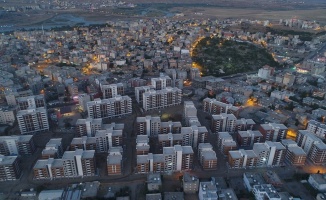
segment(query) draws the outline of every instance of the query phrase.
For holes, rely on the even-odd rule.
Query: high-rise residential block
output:
[[[123,151],[122,147],[114,147],[110,149],[107,158],[107,171],[108,175],[121,175],[122,173],[122,165]]]
[[[318,137],[322,139],[326,139],[326,124],[324,124],[320,122],[318,122],[314,120],[310,120],[308,123],[307,128],[306,130],[313,134],[314,134]]]
[[[87,102],[88,117],[93,119],[100,118],[111,118],[124,116],[132,113],[132,101],[130,97],[128,96],[122,96],[118,95],[112,98],[106,99],[100,100],[102,99],[94,99],[94,101]]]
[[[305,165],[306,159],[307,159],[307,155],[301,147],[299,147],[295,141],[289,139],[285,139],[280,142],[286,147],[286,150],[285,161],[292,165],[297,166],[301,166]]]
[[[100,88],[101,86],[101,91],[103,95],[103,99],[107,99],[112,98],[118,95],[123,96],[124,94],[124,85],[121,83],[116,83],[118,84],[101,85]]]
[[[207,112],[213,115],[218,115],[224,113],[229,114],[233,114],[236,116],[238,115],[239,109],[239,108],[232,105],[233,104],[228,104],[218,101],[215,99],[205,98],[203,101],[203,108],[204,112]]]
[[[18,136],[0,136],[0,154],[3,155],[24,155],[33,154],[36,148],[33,140],[33,135],[20,135]]]
[[[259,143],[263,142],[263,135],[258,130],[256,131],[249,130],[245,131],[238,131],[237,137],[237,141],[239,145],[239,146],[246,147],[252,147],[254,143]]]
[[[40,132],[49,130],[49,125],[47,111],[45,108],[41,107],[39,108],[35,108],[24,110],[22,110],[18,111],[17,115],[17,119],[21,134],[28,134]]]
[[[151,90],[143,93],[143,109],[146,111],[156,109],[166,108],[167,107],[181,104],[182,92],[181,90],[177,88],[167,87],[167,88],[159,90]]]
[[[8,156],[0,155],[0,181],[7,181],[16,180],[20,178],[21,173],[21,169],[19,165],[18,158],[17,156]]]
[[[324,164],[326,161],[326,144],[319,138],[315,135],[306,130],[299,130],[296,137],[296,141],[299,147],[300,147],[307,153],[307,157],[313,164],[320,165]]]
[[[256,167],[257,165],[258,157],[253,150],[249,150],[239,149],[240,150],[229,151],[228,158],[228,163],[231,169],[232,168],[249,168]]]
[[[226,132],[234,133],[236,130],[236,124],[237,118],[232,114],[227,114],[223,113],[223,114],[216,115],[212,115],[211,129],[213,133]]]
[[[283,124],[270,123],[268,124],[261,124],[258,129],[260,131],[264,138],[264,141],[268,141],[279,142],[283,139],[285,139],[287,134],[288,128]]]
[[[50,139],[48,143],[47,143],[45,147],[42,151],[42,159],[55,158],[59,158],[61,157],[63,153],[62,142],[62,138],[53,138],[51,139]]]
[[[237,145],[235,141],[234,141],[232,137],[229,133],[230,132],[220,132],[218,133],[217,146],[219,151],[225,156],[227,156],[229,151],[237,149]]]
[[[44,95],[37,95],[33,96],[19,97],[16,99],[19,110],[25,110],[33,108],[47,107],[46,106],[44,98]]]

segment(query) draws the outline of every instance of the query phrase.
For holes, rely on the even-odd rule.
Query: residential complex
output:
[[[110,118],[119,117],[131,114],[132,112],[132,106],[131,102],[132,102],[131,98],[127,96],[122,96],[118,95],[114,97],[107,99],[94,99],[94,101],[91,101],[87,103],[87,105],[88,117],[93,119],[102,118]]]

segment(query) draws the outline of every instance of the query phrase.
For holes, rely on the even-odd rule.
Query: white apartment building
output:
[[[156,78],[151,78],[151,84],[155,89],[156,90],[160,90],[168,88],[166,87],[171,87],[172,85],[172,81],[170,77],[168,76],[166,76],[162,74],[160,74],[160,77]]]
[[[255,143],[253,146],[253,150],[258,157],[257,164],[258,167],[269,166],[279,166],[284,164],[284,161],[286,153],[286,148],[279,142],[275,142],[267,141],[264,143]]]
[[[296,141],[299,147],[301,147],[307,154],[307,158],[316,165],[321,165],[325,163],[326,161],[326,144],[319,138],[315,135],[306,130],[299,130],[296,137]]]
[[[322,139],[326,139],[326,125],[322,123],[318,122],[314,120],[310,120],[308,123],[307,128],[306,130],[313,134],[314,134],[318,137]]]
[[[14,109],[6,108],[0,108],[0,123],[3,124],[9,124],[9,125],[14,123],[16,119]]]
[[[267,79],[271,77],[272,76],[274,72],[274,68],[267,65],[263,66],[263,67],[259,69],[258,73],[258,77],[263,79]]]
[[[118,95],[123,96],[124,94],[124,87],[123,83],[118,83],[116,84],[102,85],[101,83],[100,87],[103,95],[103,99],[107,99],[115,97]]]
[[[100,118],[110,118],[119,117],[133,113],[132,112],[132,101],[130,97],[128,96],[122,96],[118,95],[114,97],[109,99],[105,99],[101,100],[102,99],[96,99],[87,103],[88,117],[93,119]]]
[[[91,101],[90,97],[91,96],[85,93],[81,94],[79,94],[78,97],[79,105],[82,110],[85,111],[87,110],[87,102],[90,102]]]
[[[215,99],[205,98],[203,101],[203,108],[204,112],[207,112],[214,115],[218,115],[223,113],[230,114],[234,114],[238,112],[239,108],[232,105],[233,104],[228,104],[218,101]]]
[[[97,130],[101,130],[103,126],[102,119],[103,118],[91,119],[93,118],[88,118],[86,119],[78,119],[76,122],[76,132],[78,136],[86,136],[86,135],[90,137],[90,136],[94,136]]]
[[[143,93],[148,92],[152,90],[155,90],[153,86],[142,86],[140,87],[135,87],[135,96],[136,100],[139,104],[143,104]]]
[[[106,152],[114,146],[118,146],[122,144],[122,140],[123,130],[124,129],[114,130],[112,126],[112,128],[108,128],[104,130],[97,130],[95,136],[96,140],[96,144],[97,152]]]
[[[64,173],[65,177],[75,177],[94,176],[95,174],[95,157],[94,159],[95,150],[85,150],[79,149],[75,151],[66,151],[62,157],[63,163]]]
[[[5,92],[5,96],[7,103],[9,106],[13,106],[17,105],[16,99],[17,97],[21,97],[32,96],[33,94],[34,93],[30,90],[27,90],[18,92],[7,91]]]
[[[14,136],[16,135],[12,135],[10,136],[0,136],[0,154],[5,155],[24,155],[31,154],[34,152],[35,148],[33,140],[33,135],[22,135]]]
[[[152,90],[143,93],[143,109],[146,111],[156,109],[165,108],[167,107],[181,104],[182,95],[182,91],[178,88],[166,87],[165,89],[157,90]]]
[[[161,133],[161,121],[160,117],[156,116],[148,116],[144,117],[137,117],[136,121],[137,125],[137,135],[140,135],[155,136]]]
[[[39,108],[35,108],[24,110],[18,111],[17,115],[16,115],[21,134],[26,134],[39,132],[49,130],[49,126],[48,119],[47,111],[45,108],[41,107]]]
[[[233,114],[229,114],[221,113],[223,114],[216,115],[212,115],[212,122],[211,129],[213,133],[224,132],[228,132],[233,133],[235,132],[237,127],[236,126],[237,119]]]
[[[45,101],[44,99],[44,95],[33,95],[35,96],[31,96],[17,97],[16,100],[19,110],[24,110],[32,108],[35,108],[46,107]]]
[[[194,153],[192,147],[188,146],[175,145],[172,147],[163,147],[163,154],[154,154],[150,153],[146,155],[137,155],[137,169],[138,173],[147,173],[151,172],[158,173],[158,172],[165,173],[172,173],[178,171],[189,170],[192,168],[193,158]]]

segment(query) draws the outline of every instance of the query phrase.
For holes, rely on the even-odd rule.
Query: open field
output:
[[[181,7],[176,7],[170,10],[173,12],[184,13],[186,18],[192,17],[201,18],[220,18],[224,19],[227,18],[238,19],[242,18],[262,20],[270,20],[279,21],[279,19],[289,19],[295,17],[299,19],[311,20],[315,20],[320,22],[326,25],[326,9],[302,10],[298,10],[276,11],[271,11],[260,9],[243,9],[221,8],[217,8],[199,7],[195,8]],[[196,15],[193,13],[201,13],[204,15]]]

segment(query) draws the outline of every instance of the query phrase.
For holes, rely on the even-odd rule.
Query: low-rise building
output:
[[[199,179],[197,177],[193,176],[192,176],[188,173],[184,173],[183,176],[182,184],[184,193],[188,194],[193,193],[197,193],[199,188]]]
[[[161,175],[158,173],[149,173],[147,176],[147,187],[148,191],[159,191],[161,189],[162,185]]]
[[[308,179],[309,184],[313,187],[320,192],[325,192],[326,190],[326,175],[324,174],[320,174],[316,173],[318,174],[310,174],[309,178]]]

